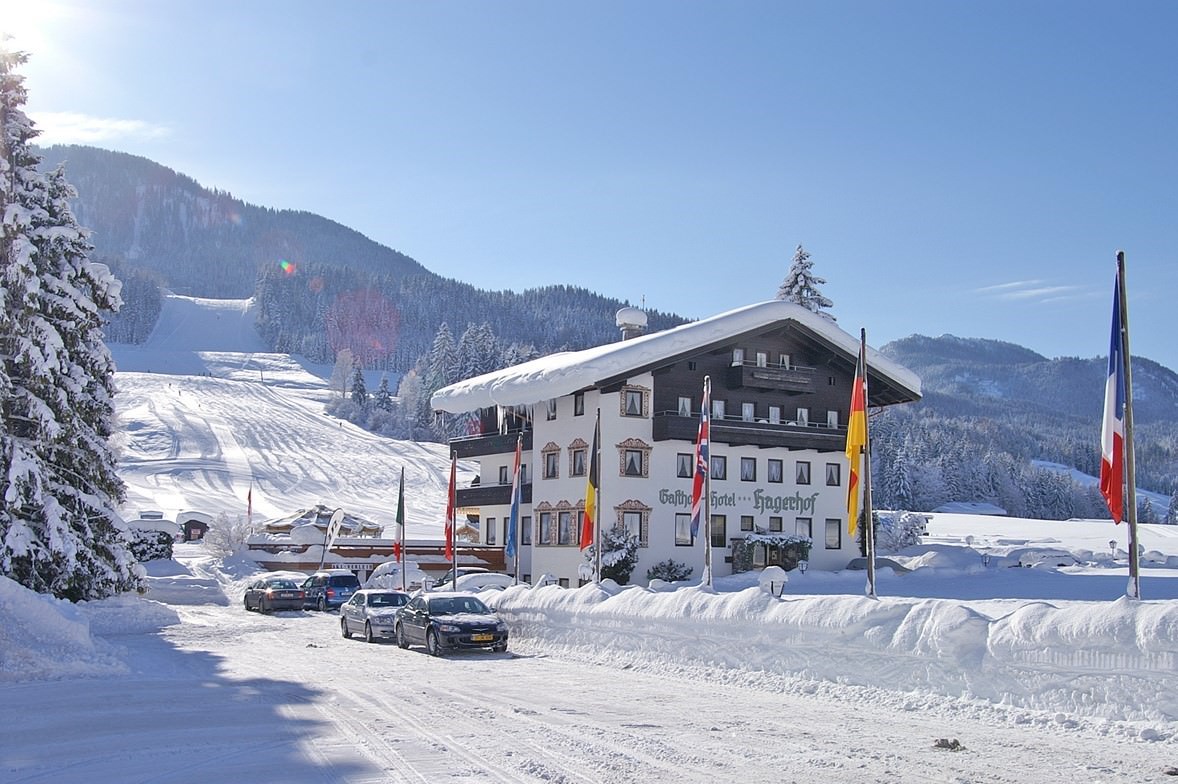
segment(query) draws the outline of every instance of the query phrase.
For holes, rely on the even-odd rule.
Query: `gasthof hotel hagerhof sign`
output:
[[[781,495],[771,494],[757,488],[750,494],[739,494],[735,491],[726,493],[715,491],[711,493],[711,508],[731,508],[741,504],[751,504],[756,512],[787,512],[812,513],[820,493],[815,492],[807,496],[796,492],[791,495]],[[664,488],[659,490],[659,504],[682,508],[691,508],[691,493],[681,489],[672,490]]]

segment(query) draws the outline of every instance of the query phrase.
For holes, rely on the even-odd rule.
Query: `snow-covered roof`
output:
[[[794,322],[854,360],[859,351],[859,338],[844,331],[828,318],[786,301],[773,300],[747,306],[659,332],[575,352],[560,352],[459,382],[440,389],[430,398],[434,410],[459,413],[495,406],[532,405],[595,386],[599,381],[618,377],[644,367],[656,366],[667,358],[698,351],[744,334],[788,321]],[[920,378],[909,370],[869,348],[868,353],[869,376],[882,376],[917,398],[920,393]]]

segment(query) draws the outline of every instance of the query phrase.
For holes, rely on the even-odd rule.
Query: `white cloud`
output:
[[[1089,294],[1083,287],[1074,285],[1047,285],[1043,280],[1027,280],[1023,281],[1014,281],[975,289],[975,293],[1003,300],[1024,300],[1033,299],[1043,303],[1060,301],[1079,298],[1087,298]]]
[[[154,139],[169,136],[171,128],[138,120],[97,117],[73,112],[29,112],[40,133],[36,141],[41,144],[65,144],[80,143],[84,144],[129,138],[144,139]]]

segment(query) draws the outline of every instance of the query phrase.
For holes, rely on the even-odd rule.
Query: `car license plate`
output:
[[[491,641],[495,638],[493,634],[487,634],[473,634],[471,638],[473,642],[482,642]]]

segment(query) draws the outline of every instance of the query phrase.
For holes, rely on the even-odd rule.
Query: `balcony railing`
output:
[[[509,505],[511,501],[511,484],[494,484],[490,485],[477,485],[456,489],[456,499],[458,507],[477,507],[499,505]],[[521,487],[521,502],[525,504],[531,503],[533,486],[531,482],[526,482]]]
[[[799,424],[795,422],[771,423],[765,420],[748,420],[738,417],[714,418],[710,419],[710,438],[713,443],[796,449],[815,449],[821,451],[836,451],[845,448],[846,429],[822,424]],[[683,416],[675,411],[656,412],[652,420],[652,437],[654,441],[673,440],[695,441],[698,435],[699,415]]]
[[[727,373],[727,385],[732,388],[743,387],[780,391],[792,394],[804,394],[813,392],[815,371],[813,367],[772,365],[758,365],[747,361],[729,366]]]
[[[505,434],[496,433],[485,435],[472,436],[455,439],[450,442],[451,448],[456,456],[463,459],[494,454],[501,454],[514,452],[517,439],[522,433],[523,439],[523,451],[532,450],[533,438],[533,433],[531,429],[521,431],[510,431]]]

